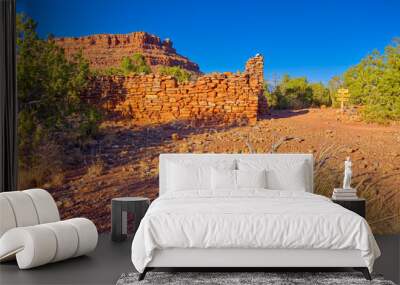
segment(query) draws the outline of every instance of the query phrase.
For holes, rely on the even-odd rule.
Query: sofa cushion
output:
[[[53,198],[50,193],[45,190],[41,189],[30,189],[22,191],[22,192],[30,196],[34,204],[39,221],[39,224],[55,222],[60,220],[59,212],[56,204]]]
[[[0,193],[1,196],[7,199],[13,211],[15,221],[17,227],[26,226],[30,226],[39,224],[39,220],[35,206],[30,196],[22,191],[13,191],[11,192],[6,192]]]
[[[51,223],[43,224],[44,227],[50,228],[52,232],[55,236],[57,241],[57,249],[54,256],[50,262],[55,262],[73,257],[77,251],[79,241],[79,237],[77,232],[70,224],[65,221],[60,221]]]
[[[17,226],[16,221],[12,207],[10,203],[6,197],[0,194],[0,237],[6,232],[11,229],[16,227]]]

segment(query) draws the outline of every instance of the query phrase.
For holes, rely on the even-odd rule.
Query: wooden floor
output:
[[[125,272],[133,272],[134,268],[131,262],[130,253],[131,239],[121,243],[111,242],[109,234],[102,234],[99,238],[98,247],[94,252],[87,256],[80,257],[28,270],[19,270],[15,262],[9,262],[0,265],[0,285],[19,284],[115,284],[121,274]],[[381,249],[383,256],[376,261],[374,271],[378,273],[384,274],[385,278],[393,281],[399,284],[400,274],[400,236],[376,236],[377,241]]]

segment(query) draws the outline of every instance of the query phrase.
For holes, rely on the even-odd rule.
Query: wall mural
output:
[[[400,42],[389,44],[384,52],[370,55],[340,76],[332,78],[328,84],[310,83],[305,78],[285,76],[275,82],[268,81],[264,76],[269,55],[250,54],[241,71],[204,74],[198,64],[177,52],[171,39],[161,40],[158,36],[144,32],[92,35],[81,37],[56,37],[40,38],[36,32],[37,23],[27,15],[19,14],[18,22],[19,170],[19,189],[41,187],[49,190],[54,197],[64,219],[76,216],[85,216],[94,221],[100,231],[108,231],[110,227],[110,202],[113,197],[135,195],[156,198],[158,190],[158,157],[160,153],[174,152],[211,153],[249,153],[298,152],[313,153],[315,160],[315,192],[331,197],[334,187],[341,186],[343,179],[343,162],[349,155],[353,163],[353,186],[357,188],[359,196],[367,199],[367,219],[375,233],[400,233],[400,90]],[[345,110],[341,111],[338,88],[347,88],[350,94]],[[373,68],[379,63],[379,70]]]

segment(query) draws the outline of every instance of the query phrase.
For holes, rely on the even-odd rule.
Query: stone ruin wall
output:
[[[247,61],[245,71],[240,73],[213,73],[201,76],[195,82],[184,82],[180,83],[174,78],[170,76],[162,76],[155,74],[127,76],[105,76],[93,78],[85,98],[91,103],[99,105],[107,111],[119,114],[132,119],[135,125],[157,124],[171,122],[176,120],[191,121],[202,121],[243,122],[254,124],[257,120],[259,98],[263,98],[263,58],[260,54]]]

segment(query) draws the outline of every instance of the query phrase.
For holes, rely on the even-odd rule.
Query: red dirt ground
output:
[[[158,191],[158,154],[168,152],[188,152],[243,153],[254,152],[261,153],[270,152],[274,143],[276,152],[313,152],[316,158],[315,173],[315,192],[330,196],[334,187],[339,187],[342,179],[343,161],[347,155],[353,159],[354,186],[357,186],[359,196],[367,198],[367,218],[374,232],[379,233],[391,233],[400,232],[400,125],[384,126],[359,122],[356,118],[338,113],[336,109],[307,109],[296,111],[275,111],[269,116],[259,120],[255,126],[207,126],[191,123],[176,123],[138,128],[125,121],[116,122],[110,121],[104,122],[101,127],[102,135],[90,144],[90,148],[64,176],[63,186],[43,185],[53,193],[64,217],[85,216],[94,220],[100,231],[110,230],[110,202],[113,197],[138,195],[155,198]]]

